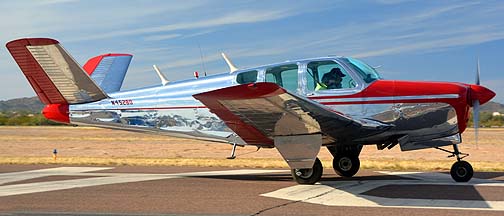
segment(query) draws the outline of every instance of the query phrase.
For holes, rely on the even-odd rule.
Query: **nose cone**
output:
[[[470,85],[471,93],[471,101],[478,100],[480,104],[483,104],[487,102],[493,98],[496,94],[496,93],[485,87],[478,85]]]
[[[46,118],[53,121],[63,123],[69,123],[69,109],[68,104],[49,104],[41,111],[45,118]]]

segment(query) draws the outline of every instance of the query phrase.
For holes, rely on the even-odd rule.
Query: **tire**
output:
[[[318,158],[317,157],[314,163],[313,168],[301,169],[292,169],[291,172],[293,178],[297,183],[302,184],[314,184],[320,180],[323,173],[323,169],[322,164]]]
[[[451,168],[450,173],[453,179],[457,182],[468,182],[473,176],[473,169],[471,165],[471,164],[466,161],[458,161],[454,163]]]
[[[333,162],[333,168],[335,172],[339,175],[343,177],[351,177],[355,175],[359,170],[360,166],[360,161],[358,156],[342,155],[338,155],[334,157]]]

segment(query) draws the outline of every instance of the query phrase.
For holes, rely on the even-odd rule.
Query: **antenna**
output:
[[[158,75],[161,80],[163,86],[165,86],[168,82],[169,84],[169,82],[159,69],[156,65],[153,65],[154,70],[156,71]]]
[[[201,60],[204,73],[204,76],[207,76],[206,67],[205,68],[205,63],[201,47],[198,41],[198,45],[200,53]]]
[[[231,62],[231,61],[227,56],[226,54],[222,52],[221,54],[224,59],[229,67],[230,71],[231,74],[233,72],[239,69]]]

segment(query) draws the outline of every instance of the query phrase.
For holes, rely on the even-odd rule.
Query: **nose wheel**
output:
[[[300,184],[314,184],[320,180],[323,173],[323,167],[321,162],[317,157],[312,168],[300,169],[293,169],[292,168],[291,173],[295,181]]]
[[[463,161],[461,160],[454,163],[451,168],[450,173],[453,179],[457,182],[467,182],[472,178],[473,174],[473,169],[471,165],[471,164],[466,161]]]

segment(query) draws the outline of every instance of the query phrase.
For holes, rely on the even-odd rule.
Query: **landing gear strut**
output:
[[[466,161],[461,160],[470,155],[462,153],[461,153],[458,148],[458,144],[454,144],[453,147],[454,151],[453,152],[437,147],[435,148],[452,154],[451,155],[447,157],[456,157],[458,161],[454,163],[451,168],[450,173],[452,178],[457,182],[467,182],[472,178],[474,173],[473,169],[470,163]]]
[[[291,173],[295,181],[300,184],[313,184],[319,181],[321,178],[323,171],[323,169],[321,161],[317,157],[312,168],[300,169],[293,169],[292,168]]]

